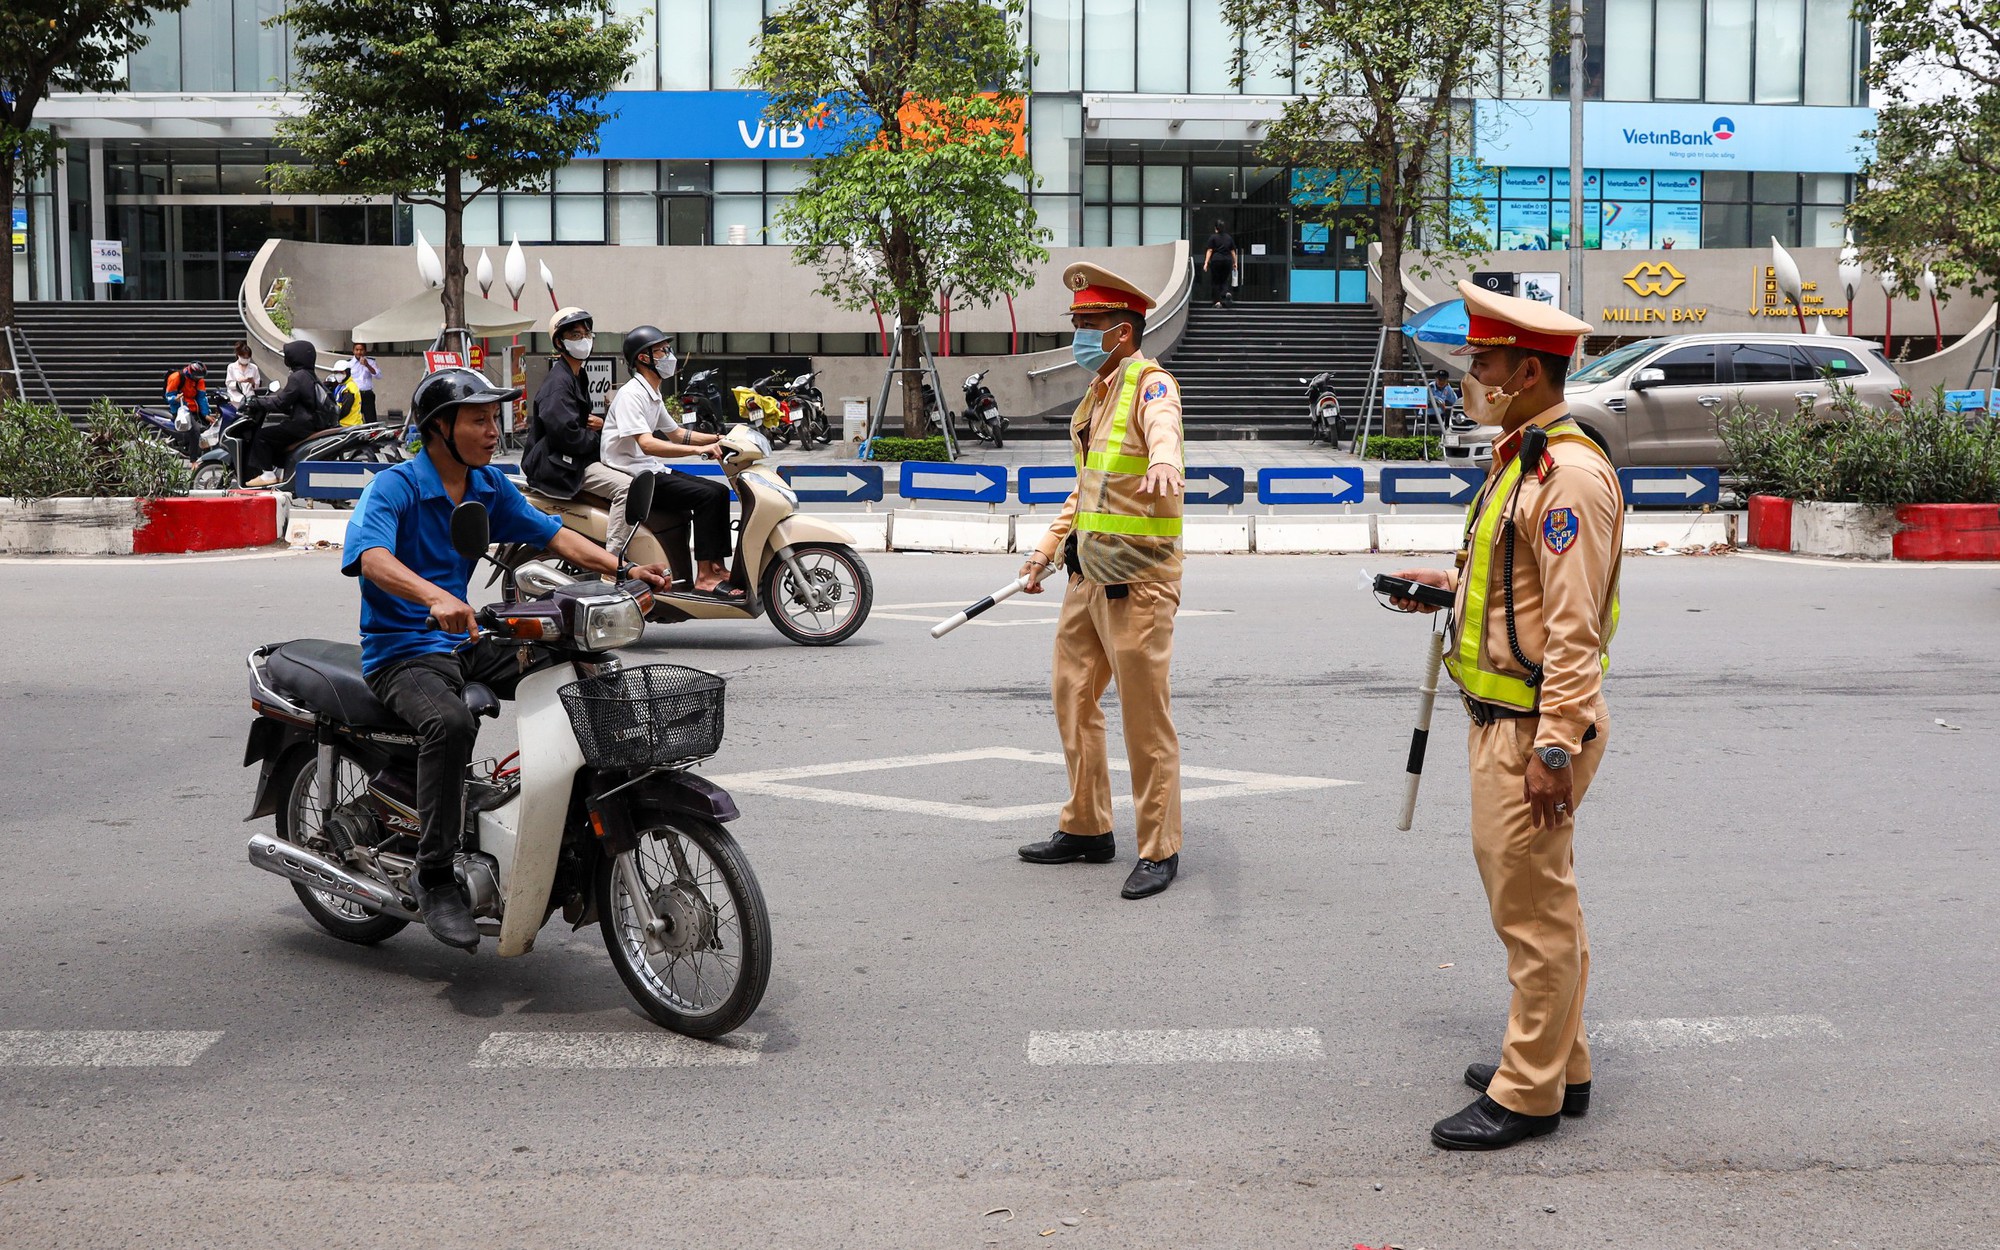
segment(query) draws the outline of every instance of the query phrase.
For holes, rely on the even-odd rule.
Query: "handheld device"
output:
[[[1384,574],[1374,576],[1373,588],[1376,592],[1395,598],[1410,600],[1432,607],[1449,610],[1454,606],[1454,595],[1449,591],[1412,580]]]

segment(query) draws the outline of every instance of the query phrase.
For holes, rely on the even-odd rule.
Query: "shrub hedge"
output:
[[[52,405],[14,401],[0,402],[0,496],[29,501],[60,497],[162,497],[186,494],[191,467],[132,414],[123,412],[101,397],[92,408],[89,426],[81,429]]]
[[[944,462],[948,460],[945,438],[941,435],[922,438],[879,436],[869,441],[869,458],[878,462]]]
[[[1442,458],[1441,440],[1435,436],[1415,437],[1397,437],[1369,436],[1364,440],[1362,454],[1366,458],[1403,461],[1429,459],[1436,460]]]
[[[1850,387],[1835,386],[1831,410],[1822,414],[1805,402],[1792,414],[1778,415],[1737,404],[1727,410],[1717,425],[1735,472],[1742,477],[1745,492],[1807,501],[1854,503],[1883,507],[1920,503],[2000,503],[2000,426],[1985,412],[1954,413],[1946,408],[1942,388],[1901,408],[1877,409],[1860,402]]]

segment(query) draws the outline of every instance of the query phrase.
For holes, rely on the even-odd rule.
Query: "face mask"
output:
[[[1095,374],[1110,357],[1112,351],[1104,346],[1104,337],[1107,331],[1078,329],[1073,332],[1072,350],[1074,359],[1083,369]]]
[[[655,354],[650,361],[650,366],[662,379],[671,375],[677,370],[677,359],[674,353],[670,351],[663,354]]]
[[[571,357],[579,361],[587,359],[592,353],[594,346],[594,337],[588,336],[580,339],[564,340],[562,344],[564,351]]]
[[[1525,365],[1525,361],[1499,386],[1489,387],[1470,379],[1464,398],[1471,416],[1482,424],[1498,426],[1504,424],[1504,417],[1515,395],[1506,391],[1505,387],[1511,383]]]

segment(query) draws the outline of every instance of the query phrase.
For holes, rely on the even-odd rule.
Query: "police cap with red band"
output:
[[[1063,282],[1072,292],[1070,313],[1125,311],[1143,315],[1156,306],[1156,301],[1127,280],[1098,265],[1087,263],[1075,263],[1064,269]]]
[[[1465,346],[1454,351],[1453,355],[1472,355],[1483,349],[1507,346],[1572,358],[1580,337],[1593,332],[1593,327],[1548,303],[1493,292],[1463,280],[1457,284],[1468,311],[1468,328]]]

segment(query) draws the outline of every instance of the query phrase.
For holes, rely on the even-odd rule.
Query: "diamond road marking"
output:
[[[735,1033],[711,1042],[663,1032],[586,1032],[582,1033],[494,1032],[486,1038],[469,1067],[484,1069],[546,1068],[551,1069],[618,1069],[748,1065],[758,1062],[766,1033]]]
[[[874,771],[999,760],[1044,764],[1063,769],[1065,761],[1060,752],[1039,752],[1006,747],[991,747],[939,753],[842,762],[742,773],[710,779],[726,789],[815,803],[987,823],[1044,819],[1061,813],[1062,802],[994,807],[846,791],[793,784],[801,780]],[[1219,783],[1182,791],[1182,804],[1219,799],[1309,791],[1359,784],[1353,781],[1321,777],[1293,776],[1189,766],[1182,766],[1182,778]],[[1113,770],[1130,771],[1129,762],[1115,758],[1108,763]],[[1114,807],[1131,807],[1130,795],[1114,796]]]
[[[1031,1033],[1027,1043],[1027,1061],[1036,1066],[1087,1065],[1097,1066],[1202,1063],[1260,1063],[1316,1060],[1325,1057],[1321,1031],[1309,1028],[1280,1029],[1214,1029],[1122,1030]]]
[[[0,1031],[0,1066],[21,1067],[185,1067],[191,1065],[224,1034],[220,1031],[54,1031]]]

